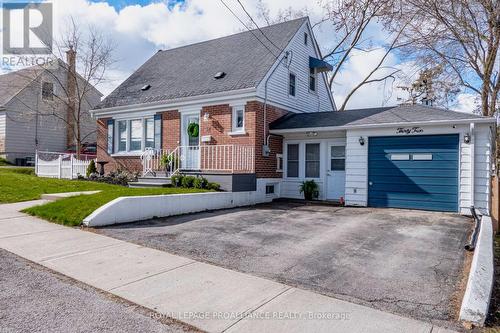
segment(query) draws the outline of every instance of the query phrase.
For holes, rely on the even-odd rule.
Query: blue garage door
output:
[[[369,180],[368,205],[372,207],[387,207],[458,212],[458,174],[459,152],[459,135],[430,135],[428,136],[385,137],[369,137],[368,182]]]

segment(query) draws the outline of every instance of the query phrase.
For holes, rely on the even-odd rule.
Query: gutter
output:
[[[352,125],[335,126],[315,127],[294,128],[288,129],[271,129],[269,133],[277,134],[300,133],[312,131],[317,132],[336,131],[340,130],[355,129],[361,129],[380,128],[394,126],[399,126],[436,125],[470,124],[471,123],[496,123],[496,118],[476,118],[474,119],[446,120],[431,121],[411,122],[382,123],[378,124]]]

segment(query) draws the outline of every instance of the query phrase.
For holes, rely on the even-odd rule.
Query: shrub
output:
[[[187,176],[183,177],[181,182],[182,186],[182,187],[187,188],[192,188],[193,186],[194,180],[195,182],[196,177],[192,176]]]
[[[97,173],[97,169],[94,160],[91,160],[87,168],[86,173],[87,178],[89,178],[91,174],[96,173]]]
[[[138,173],[131,173],[124,171],[118,170],[120,171],[114,171],[105,176],[101,177],[96,173],[91,173],[88,178],[89,180],[94,181],[106,183],[116,185],[128,186],[128,182],[137,181]]]
[[[207,188],[208,182],[208,180],[206,178],[202,177],[198,177],[194,180],[193,184],[194,188],[200,189],[204,189]]]
[[[182,185],[182,181],[184,177],[183,175],[177,174],[172,176],[171,177],[171,182],[174,187],[181,187]]]
[[[220,184],[212,182],[209,182],[207,185],[207,189],[215,191],[220,191]]]

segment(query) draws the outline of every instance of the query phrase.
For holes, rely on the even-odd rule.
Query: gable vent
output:
[[[148,85],[144,85],[141,89],[142,91],[146,91],[150,89],[151,87],[151,85],[147,84]]]
[[[225,77],[226,75],[226,73],[224,72],[217,72],[214,76],[215,79],[221,79]]]

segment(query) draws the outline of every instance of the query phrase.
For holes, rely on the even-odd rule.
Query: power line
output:
[[[225,0],[220,0],[221,2],[232,14],[248,31],[252,33],[252,35],[269,51],[277,60],[278,58],[279,57],[275,55],[265,43],[261,40],[259,38],[254,32],[254,31],[249,28],[233,11],[224,1]]]
[[[283,50],[279,47],[270,39],[267,36],[262,30],[250,14],[246,9],[240,0],[237,0],[237,1],[242,8],[243,10],[257,28],[262,35],[275,47],[279,50],[280,54]]]

